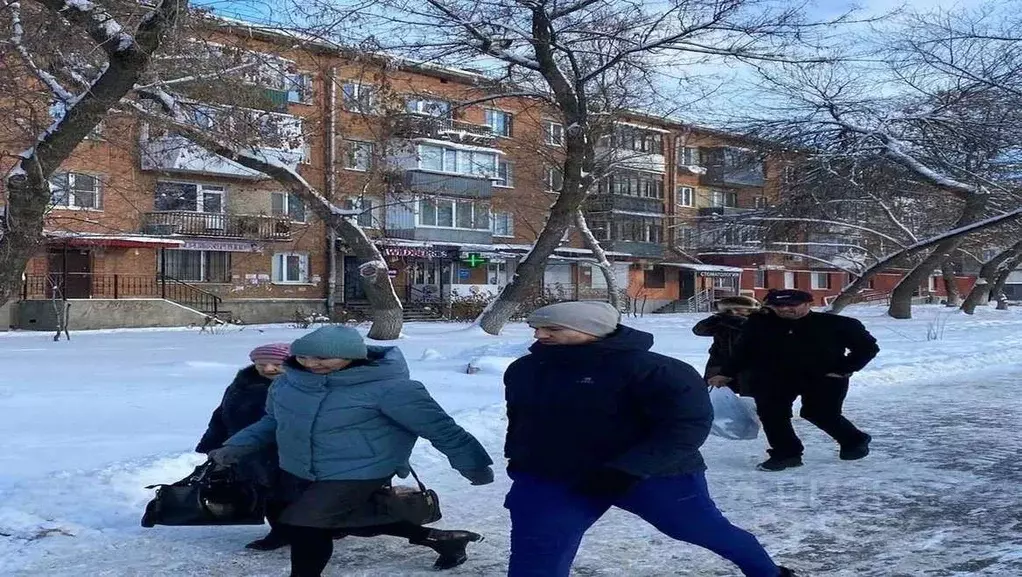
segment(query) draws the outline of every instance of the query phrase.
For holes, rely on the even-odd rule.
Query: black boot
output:
[[[794,571],[785,567],[780,567],[781,572],[779,577],[800,577]]]
[[[785,470],[785,469],[799,467],[803,465],[801,456],[789,457],[772,457],[767,460],[759,464],[758,467],[760,470],[773,472]]]
[[[872,439],[870,435],[866,434],[865,439],[856,445],[842,446],[840,451],[839,458],[846,461],[857,460],[864,458],[869,455],[870,451],[869,446]]]
[[[282,531],[273,529],[264,537],[251,542],[245,546],[248,549],[259,551],[273,551],[284,547],[289,544]]]
[[[450,531],[446,530],[430,529],[427,538],[409,541],[413,544],[422,545],[432,549],[440,555],[434,565],[434,569],[439,570],[450,569],[461,565],[467,561],[467,554],[466,550],[468,543],[481,541],[483,537],[478,534],[467,531],[454,530]]]

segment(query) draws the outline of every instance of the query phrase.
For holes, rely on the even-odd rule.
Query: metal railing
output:
[[[218,295],[172,277],[163,276],[80,273],[53,273],[45,275],[27,275],[23,283],[21,300],[79,299],[112,299],[157,298],[168,300],[208,315],[215,316],[221,312],[222,299]]]
[[[712,312],[714,299],[713,297],[714,291],[710,288],[697,293],[691,297],[683,300],[676,300],[656,310],[655,312],[661,314],[695,313],[706,312]]]
[[[290,240],[292,232],[292,223],[290,219],[282,216],[242,215],[219,213],[205,213],[182,211],[161,211],[146,213],[143,222],[144,232],[151,234],[168,235],[176,234],[190,236],[251,239],[256,240]]]

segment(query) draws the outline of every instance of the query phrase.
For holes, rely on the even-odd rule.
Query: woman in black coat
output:
[[[207,429],[195,450],[199,453],[206,454],[221,447],[227,439],[261,419],[265,413],[267,395],[274,378],[283,374],[283,364],[290,354],[289,345],[285,343],[275,343],[258,347],[249,354],[253,364],[239,371],[233,381],[226,390],[220,405],[214,410]],[[273,486],[277,471],[276,451],[271,448],[245,460],[237,469],[243,478],[268,490]],[[276,522],[277,512],[269,509],[266,518],[272,530],[264,537],[245,546],[250,549],[265,551],[281,548],[288,544]]]
[[[721,369],[731,357],[735,348],[735,344],[749,315],[759,310],[760,304],[755,298],[743,296],[721,298],[717,303],[717,313],[712,316],[702,320],[693,327],[693,333],[698,336],[713,337],[713,343],[709,350],[710,357],[705,368],[704,377],[707,381],[720,373]],[[742,378],[737,378],[727,385],[737,394],[743,395]]]

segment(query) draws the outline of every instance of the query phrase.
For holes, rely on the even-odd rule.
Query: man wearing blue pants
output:
[[[728,522],[710,498],[704,476],[705,464],[698,450],[708,436],[713,416],[706,386],[699,374],[686,363],[650,352],[652,335],[619,325],[620,312],[603,302],[569,302],[541,308],[528,318],[537,339],[529,354],[513,363],[505,374],[508,426],[505,453],[513,485],[505,500],[512,519],[510,577],[567,577],[584,533],[613,505],[634,513],[670,537],[707,548],[736,564],[746,577],[795,577],[793,571],[776,565],[754,536]]]

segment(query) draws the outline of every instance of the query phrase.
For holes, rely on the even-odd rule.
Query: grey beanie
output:
[[[336,359],[362,360],[368,357],[367,348],[362,337],[356,330],[349,327],[337,325],[328,325],[320,328],[294,341],[291,345],[290,351],[292,355],[297,356]]]
[[[534,328],[555,327],[562,327],[598,337],[604,337],[613,333],[617,328],[620,322],[621,316],[620,312],[608,303],[595,301],[581,301],[577,302],[563,302],[542,307],[531,314],[528,319],[528,324]]]

